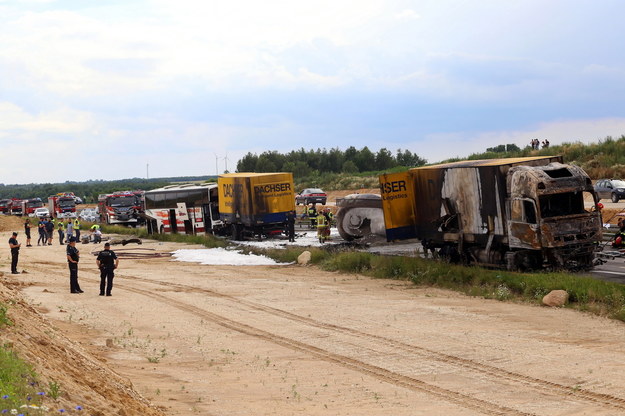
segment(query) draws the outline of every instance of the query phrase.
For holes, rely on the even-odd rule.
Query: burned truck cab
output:
[[[442,257],[456,262],[509,269],[539,269],[544,267],[578,269],[592,267],[595,252],[601,239],[601,213],[595,209],[597,200],[589,177],[580,167],[563,163],[562,156],[537,156],[529,157],[462,161],[415,168],[403,172],[380,175],[382,203],[387,240],[392,241],[412,238],[420,239],[425,250],[436,251]],[[398,181],[406,183],[403,187],[389,186]]]
[[[601,213],[596,207],[598,202],[589,176],[578,166],[555,162],[544,166],[517,166],[510,168],[507,177],[507,187],[509,195],[507,206],[508,220],[508,243],[510,250],[506,255],[507,268],[536,268],[545,263],[552,267],[586,268],[591,266],[594,258],[594,253],[601,238]]]

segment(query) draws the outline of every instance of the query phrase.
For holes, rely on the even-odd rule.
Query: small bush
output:
[[[324,269],[333,271],[350,272],[362,273],[371,269],[371,263],[374,256],[373,254],[364,252],[348,252],[346,253],[339,253],[324,261],[322,266]]]

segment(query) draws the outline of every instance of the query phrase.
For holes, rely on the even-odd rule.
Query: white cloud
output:
[[[398,13],[396,13],[394,17],[399,20],[417,20],[421,18],[421,17],[418,13],[413,10],[410,9],[406,9]]]
[[[31,114],[14,104],[7,102],[0,102],[0,133],[9,134],[9,132],[19,132],[20,135],[31,136],[34,134],[49,133],[56,133],[71,134],[83,132],[93,126],[93,120],[91,114],[66,108],[59,108],[52,111],[36,114]]]
[[[548,139],[551,145],[561,144],[565,142],[572,143],[580,141],[587,144],[611,136],[617,138],[625,133],[625,118],[606,118],[602,119],[572,120],[557,120],[550,122],[539,123],[535,128],[528,127],[526,130],[495,131],[476,133],[429,134],[424,141],[433,145],[425,147],[418,143],[413,144],[415,148],[424,150],[416,152],[432,163],[455,157],[466,157],[473,153],[482,153],[488,148],[503,144],[515,144],[522,148],[528,145],[531,139],[537,138],[541,140]]]

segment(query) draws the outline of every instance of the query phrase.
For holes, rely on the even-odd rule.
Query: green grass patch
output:
[[[37,375],[28,363],[19,358],[17,354],[13,351],[10,345],[4,345],[0,347],[0,414],[41,415],[51,410],[44,405],[47,397],[54,399],[58,398],[58,384],[49,382],[49,386],[56,386],[56,390],[42,386]]]
[[[308,250],[312,253],[311,262],[325,270],[346,273],[356,273],[378,278],[385,278],[407,280],[419,286],[435,287],[457,291],[468,295],[504,301],[520,301],[540,304],[544,296],[552,290],[566,290],[569,294],[569,303],[567,307],[625,321],[625,286],[600,280],[587,276],[570,274],[565,272],[551,272],[521,273],[455,265],[442,261],[412,257],[386,256],[363,252],[351,251],[333,253],[326,249],[298,247],[285,250],[251,250],[282,262],[295,261],[301,252]]]

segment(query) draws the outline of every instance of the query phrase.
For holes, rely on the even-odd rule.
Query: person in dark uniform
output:
[[[30,219],[26,219],[24,225],[25,233],[27,241],[26,240],[27,246],[28,247],[32,247],[31,242],[31,228]]]
[[[40,243],[40,242],[45,246],[47,243],[47,234],[45,228],[45,223],[44,219],[41,219],[38,224],[39,239],[38,240],[37,244],[39,247]]]
[[[100,271],[101,282],[100,283],[100,296],[104,296],[106,291],[106,296],[112,296],[111,294],[113,283],[114,271],[118,266],[119,260],[115,253],[110,248],[110,243],[106,242],[104,246],[104,250],[99,253],[96,259],[96,263]]]
[[[52,245],[54,234],[54,229],[55,225],[53,221],[53,217],[51,219],[45,222],[45,228],[47,235],[48,245]]]
[[[292,210],[287,213],[286,217],[287,223],[287,232],[289,240],[289,242],[294,242],[295,240],[295,226],[296,214],[295,210]]]
[[[20,274],[17,270],[17,266],[19,254],[19,251],[21,244],[18,243],[17,238],[18,233],[13,231],[12,236],[9,240],[9,244],[11,251],[11,270],[12,274]]]
[[[70,293],[83,293],[79,285],[78,280],[78,273],[79,251],[75,246],[76,240],[72,238],[67,246],[66,250],[67,258],[68,263],[70,272]]]

